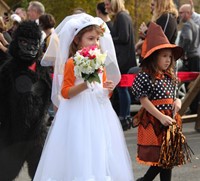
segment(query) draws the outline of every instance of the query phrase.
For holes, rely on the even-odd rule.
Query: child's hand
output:
[[[113,91],[114,87],[114,84],[112,80],[107,80],[103,83],[103,87],[108,89],[109,93]]]
[[[163,115],[160,120],[161,124],[163,124],[165,126],[169,126],[173,124],[174,123],[176,123],[176,121],[169,116],[163,114]]]
[[[174,111],[174,113],[177,113],[181,108],[182,103],[180,99],[176,99],[173,104],[173,107],[172,107]]]

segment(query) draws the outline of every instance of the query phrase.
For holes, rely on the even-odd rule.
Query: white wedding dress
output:
[[[71,99],[62,99],[56,115],[47,137],[43,152],[33,181],[134,181],[131,160],[129,155],[121,126],[117,116],[111,105],[108,95],[107,89],[103,89],[101,84],[95,83],[92,88],[84,91]],[[75,84],[79,84],[82,80],[76,80]]]

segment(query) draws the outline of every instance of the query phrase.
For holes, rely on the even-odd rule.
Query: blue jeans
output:
[[[119,97],[120,110],[119,117],[127,118],[125,117],[130,116],[130,110],[131,100],[129,92],[128,93],[128,88],[126,87],[117,87],[117,89]]]

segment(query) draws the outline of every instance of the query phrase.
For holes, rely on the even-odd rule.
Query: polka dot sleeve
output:
[[[140,72],[136,77],[132,87],[133,92],[132,90],[132,92],[136,100],[138,100],[142,97],[150,97],[152,92],[153,84],[152,86],[152,81],[150,79],[149,75],[144,72]]]

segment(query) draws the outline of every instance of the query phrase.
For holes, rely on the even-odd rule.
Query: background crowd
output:
[[[116,53],[117,60],[121,75],[124,75],[132,73],[138,73],[141,69],[140,65],[146,53],[144,43],[150,22],[153,22],[160,26],[171,44],[176,44],[183,48],[184,53],[178,61],[182,64],[177,71],[200,72],[200,15],[195,11],[194,2],[190,0],[185,4],[177,4],[177,2],[172,0],[151,0],[149,3],[149,20],[145,22],[142,22],[137,30],[134,26],[135,24],[123,0],[107,0],[98,3],[92,8],[96,11],[96,16],[100,17],[107,25],[111,34]],[[53,33],[56,26],[56,15],[46,12],[44,5],[38,1],[30,1],[26,9],[23,7],[17,7],[13,9],[11,14],[4,13],[4,14],[0,16],[0,68],[6,61],[12,57],[9,52],[9,45],[15,37],[15,32],[19,25],[27,20],[35,21],[39,25],[42,36],[40,45],[42,50],[41,60],[49,45],[52,33]],[[125,131],[135,126],[132,120],[132,116],[130,110],[130,106],[133,100],[130,94],[130,90],[127,85],[122,87],[118,85],[114,90],[111,99],[112,105],[118,116],[124,131]],[[50,126],[57,109],[53,102],[49,107],[47,115],[47,126]],[[199,105],[200,95],[197,96],[188,110],[189,113],[196,113]],[[87,13],[87,10],[79,7],[73,9],[72,14]],[[49,65],[51,77],[54,71],[54,62]]]

